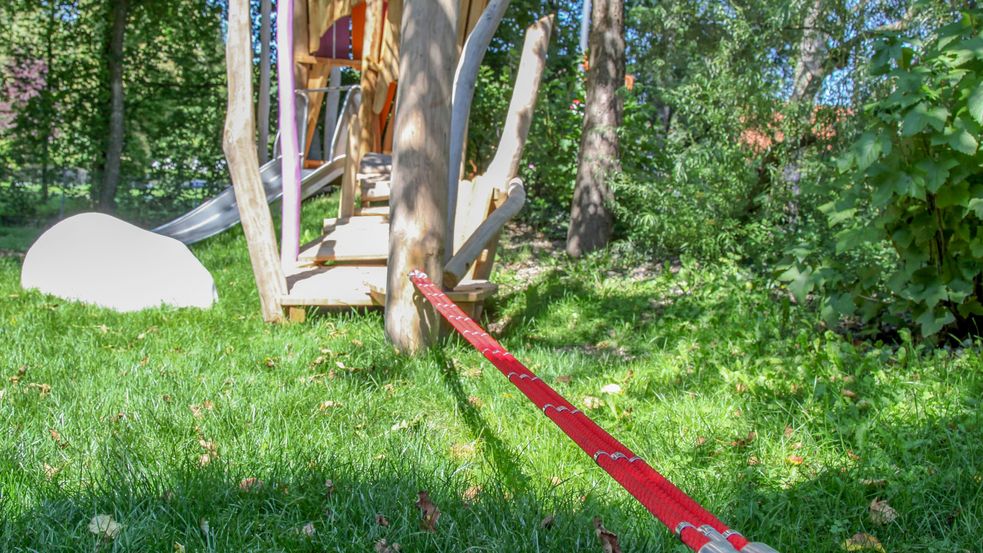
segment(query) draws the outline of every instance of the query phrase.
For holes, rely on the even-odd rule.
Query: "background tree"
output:
[[[101,209],[111,212],[115,210],[115,199],[120,180],[124,139],[125,113],[125,104],[123,75],[124,63],[124,39],[129,7],[128,0],[109,0],[109,10],[111,23],[107,28],[106,53],[109,95],[107,139],[105,145],[105,162],[101,169],[101,182],[98,191],[98,204]]]
[[[566,246],[568,255],[577,257],[607,245],[612,235],[613,217],[610,209],[613,196],[608,180],[621,171],[618,131],[622,117],[623,103],[617,92],[624,85],[625,69],[624,0],[594,0],[589,47],[586,107],[577,174]]]

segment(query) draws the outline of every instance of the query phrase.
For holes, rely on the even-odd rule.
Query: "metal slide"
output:
[[[233,188],[229,186],[220,193],[185,214],[154,229],[153,232],[174,238],[186,244],[193,244],[220,233],[238,224],[240,219],[238,207]],[[302,182],[302,199],[306,199],[314,195],[343,174],[347,156],[342,155],[312,171],[305,171]],[[280,159],[277,158],[262,166],[260,172],[268,203],[272,203],[282,197],[282,180],[280,170]]]
[[[186,244],[193,244],[225,231],[239,223],[240,216],[233,188],[231,184],[220,193],[179,217],[152,229],[156,233],[176,239]],[[314,170],[304,170],[301,187],[301,198],[306,199],[316,194],[343,174],[347,157],[345,153],[335,154],[347,150],[348,124],[352,117],[356,116],[361,97],[360,91],[357,87],[350,89],[344,100],[342,114],[337,121],[330,151],[331,161]],[[273,159],[259,168],[268,203],[273,203],[282,196],[282,181],[280,157],[278,153]],[[301,135],[306,136],[306,129],[301,127]],[[306,123],[306,112],[303,119]]]

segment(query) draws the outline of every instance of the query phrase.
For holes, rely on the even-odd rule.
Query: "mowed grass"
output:
[[[193,248],[214,275],[221,299],[210,311],[160,309],[125,315],[20,290],[18,258],[0,258],[0,551],[374,551],[381,539],[406,551],[602,551],[591,522],[596,515],[619,537],[624,551],[686,551],[678,542],[511,386],[501,374],[458,339],[418,359],[397,356],[385,341],[379,312],[313,313],[304,325],[263,324],[243,238],[238,228]],[[535,252],[516,241],[503,258],[538,270],[501,270],[502,294],[488,307],[487,320],[517,357],[587,412],[609,431],[730,525],[783,551],[835,552],[858,531],[871,534],[890,552],[979,552],[983,546],[983,430],[981,424],[983,369],[978,347],[956,351],[933,350],[907,341],[899,345],[852,343],[820,328],[810,310],[789,304],[784,294],[731,263],[660,271],[635,279],[626,262],[603,256],[576,264]],[[416,494],[424,489],[441,512],[434,533],[421,528]],[[113,540],[98,536],[87,529],[94,515],[111,515],[122,527]],[[319,200],[305,206],[306,237],[312,237],[331,201]],[[885,500],[897,514],[893,521],[871,519],[870,503]],[[607,384],[619,384],[621,394],[601,393]]]

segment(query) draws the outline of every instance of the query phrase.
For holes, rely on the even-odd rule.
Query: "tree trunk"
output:
[[[807,101],[812,102],[822,85],[825,76],[828,51],[826,41],[828,36],[820,29],[822,14],[823,0],[814,0],[810,5],[806,14],[803,25],[803,33],[799,46],[799,55],[794,72],[793,81],[793,88],[790,98],[791,102]]]
[[[441,286],[447,231],[447,186],[450,140],[452,86],[458,53],[456,35],[459,7],[459,0],[404,0],[402,16],[399,73],[401,82],[397,92],[391,201],[391,219],[385,319],[386,334],[398,350],[405,352],[416,352],[433,343],[439,332],[439,316],[415,291],[408,277],[410,271],[417,269],[427,272],[437,285]],[[363,97],[363,104],[372,104],[370,97]]]
[[[115,208],[115,198],[121,176],[121,159],[124,141],[124,92],[123,81],[124,37],[128,8],[128,0],[111,0],[111,22],[108,46],[108,59],[110,94],[110,111],[108,135],[105,154],[105,163],[99,202],[99,207],[103,210],[112,212]]]
[[[57,89],[52,82],[54,74],[53,68],[54,64],[53,47],[54,34],[56,30],[56,14],[57,4],[52,0],[49,4],[47,26],[45,37],[45,50],[47,75],[45,80],[44,103],[44,133],[42,147],[41,185],[41,197],[42,203],[46,203],[49,197],[50,173],[50,141],[52,137],[54,124],[53,119],[54,102],[52,100],[52,96]]]
[[[618,129],[622,119],[623,102],[616,92],[625,82],[624,0],[594,0],[590,41],[589,64],[586,86],[587,91],[586,112],[580,148],[580,154],[566,248],[569,255],[576,257],[606,246],[611,238],[613,219],[608,203],[614,198],[607,181],[621,169],[619,151]]]
[[[261,0],[261,16],[260,39],[261,44],[260,61],[260,72],[258,106],[258,159],[260,164],[265,164],[269,159],[270,103],[271,71],[271,0]]]

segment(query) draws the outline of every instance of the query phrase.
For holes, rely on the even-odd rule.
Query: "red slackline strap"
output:
[[[686,494],[599,426],[534,374],[469,317],[436,286],[425,273],[414,271],[409,275],[416,288],[458,332],[504,374],[513,385],[517,388],[603,469],[694,551],[724,551],[728,549],[750,553],[773,550],[762,544],[752,544],[739,533],[730,529]]]

